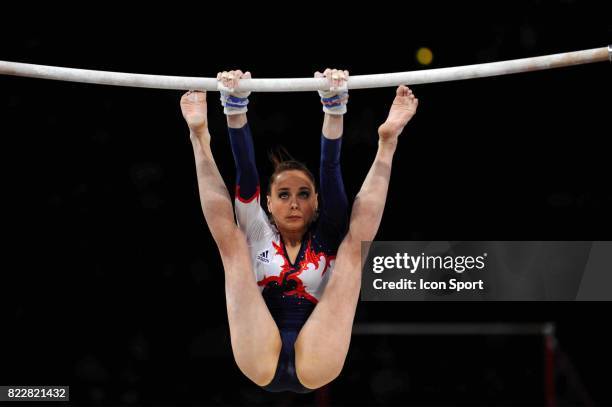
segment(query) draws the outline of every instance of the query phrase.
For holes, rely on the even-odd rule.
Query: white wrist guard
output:
[[[224,108],[224,113],[227,115],[234,115],[246,113],[248,110],[247,106],[249,102],[248,97],[251,93],[250,91],[246,92],[231,92],[226,88],[222,86],[219,86],[221,103]]]
[[[321,102],[323,105],[323,112],[334,115],[342,115],[346,113],[347,109],[346,105],[348,101],[348,90],[344,89],[345,90],[331,91],[318,91],[321,98]]]

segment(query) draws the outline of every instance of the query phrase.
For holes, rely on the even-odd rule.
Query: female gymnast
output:
[[[251,77],[249,72],[234,71],[219,73],[217,79],[222,83],[221,100],[226,114],[231,145],[237,169],[235,205],[236,223],[231,199],[211,153],[205,92],[191,91],[184,94],[180,103],[183,116],[187,123],[194,152],[201,204],[206,221],[219,250],[224,268],[227,310],[233,354],[238,367],[250,380],[267,390],[307,393],[332,381],[340,374],[348,351],[361,281],[361,242],[374,240],[384,209],[394,153],[402,130],[416,112],[418,100],[406,86],[398,87],[386,121],[378,128],[379,142],[375,159],[353,204],[349,221],[347,214],[347,202],[340,172],[340,147],[348,93],[345,87],[349,72],[327,69],[323,74],[316,72],[315,77],[327,77],[331,90],[320,93],[325,113],[321,139],[320,192],[316,188],[314,177],[304,165],[292,160],[275,160],[275,170],[270,179],[266,197],[269,218],[260,205],[260,185],[254,157],[253,143],[246,115],[249,92],[236,92],[240,79]]]

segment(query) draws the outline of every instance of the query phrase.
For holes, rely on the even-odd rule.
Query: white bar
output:
[[[548,69],[610,60],[612,56],[609,46],[600,48],[535,57],[488,63],[436,69],[369,75],[360,75],[349,77],[348,89],[374,88],[397,86],[401,84],[410,85],[477,78]],[[198,90],[217,91],[217,78],[208,78],[150,75],[88,70],[0,61],[0,74],[46,79],[119,86],[183,90]],[[326,79],[302,78],[279,78],[277,79],[258,79],[242,80],[238,90],[261,92],[286,92],[324,90],[328,88]]]
[[[353,335],[550,335],[554,334],[555,328],[554,323],[549,322],[547,323],[365,323],[355,324],[352,331]]]

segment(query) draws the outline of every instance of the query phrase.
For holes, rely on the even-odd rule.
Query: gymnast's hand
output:
[[[396,143],[398,138],[406,124],[407,124],[416,112],[418,104],[418,100],[407,86],[401,85],[396,89],[396,96],[390,109],[387,120],[379,127],[378,131],[380,141],[387,142]]]
[[[347,87],[347,83],[349,78],[349,72],[346,70],[340,70],[327,68],[323,73],[317,71],[313,74],[315,78],[325,78],[328,80],[329,90],[323,91],[318,91],[323,105],[323,111],[328,114],[337,115],[343,115],[347,110],[346,106],[349,96]]]
[[[246,97],[249,95],[242,95],[241,92],[234,92],[235,88],[238,87],[239,83],[241,79],[251,79],[251,73],[248,71],[244,73],[240,70],[233,70],[231,71],[225,71],[217,73],[217,80],[221,82],[222,86],[226,88],[235,96],[240,97]]]
[[[323,78],[323,77],[327,79],[330,87],[330,91],[336,92],[346,87],[349,77],[349,71],[345,70],[340,70],[327,68],[323,73],[317,71],[314,75],[315,78]]]
[[[224,112],[227,116],[240,115],[246,113],[248,110],[247,106],[249,102],[248,97],[251,92],[249,91],[236,91],[235,88],[237,88],[241,79],[251,79],[251,73],[249,72],[244,73],[240,70],[233,70],[231,71],[225,71],[217,73],[218,89],[220,92],[220,97],[221,103],[224,108]]]
[[[180,103],[183,116],[191,132],[195,134],[200,134],[208,129],[207,115],[206,92],[200,91],[189,91],[182,96]]]

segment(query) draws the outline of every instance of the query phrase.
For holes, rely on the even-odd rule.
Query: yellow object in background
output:
[[[420,47],[422,48],[419,48],[416,54],[416,58],[418,62],[422,65],[430,65],[433,59],[433,54],[431,50],[429,48],[425,47]]]

